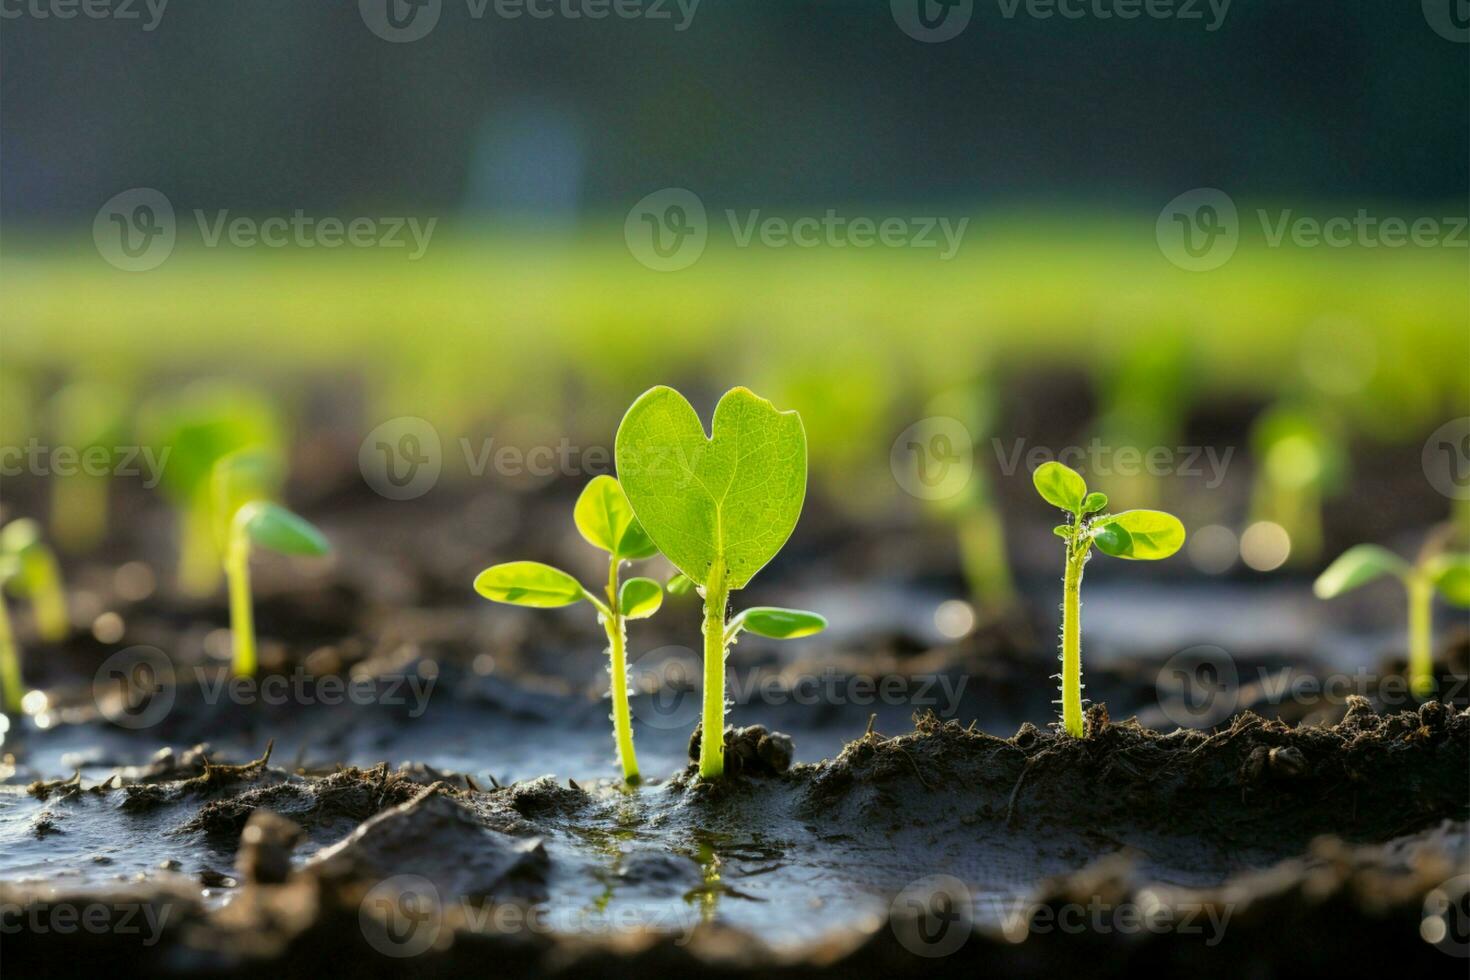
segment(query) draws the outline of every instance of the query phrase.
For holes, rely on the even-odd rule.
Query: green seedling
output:
[[[37,633],[45,642],[56,643],[64,640],[69,631],[69,620],[56,557],[42,540],[39,526],[35,521],[23,518],[11,522],[0,530],[0,590],[25,597],[31,602]],[[19,655],[4,598],[0,593],[0,686],[3,690],[5,711],[19,714],[24,693]]]
[[[223,565],[228,584],[233,652],[233,671],[236,676],[249,677],[255,674],[258,661],[254,630],[249,563],[253,545],[285,555],[321,557],[330,553],[330,544],[315,526],[278,504],[257,499],[241,506],[233,514]]]
[[[541,608],[553,608],[588,601],[596,610],[608,640],[610,683],[615,744],[626,784],[634,787],[641,779],[634,747],[628,696],[626,657],[626,621],[650,618],[662,606],[663,590],[655,580],[638,576],[619,583],[622,563],[654,556],[657,550],[635,515],[621,486],[613,477],[601,475],[588,482],[575,505],[572,519],[586,541],[609,554],[607,581],[601,598],[565,571],[538,562],[520,561],[495,565],[478,574],[474,584],[477,593],[494,602]]]
[[[711,435],[707,437],[696,411],[677,391],[660,385],[639,396],[623,419],[614,442],[617,467],[633,511],[654,544],[699,591],[703,599],[704,688],[699,773],[709,780],[723,775],[725,694],[724,667],[729,644],[743,631],[780,639],[811,635],[826,627],[825,619],[814,613],[765,607],[749,609],[726,622],[730,593],[744,587],[778,552],[792,533],[804,502],[807,478],[807,446],[801,419],[794,411],[781,412],[745,388],[735,388],[723,395],[715,410]]]
[[[1133,560],[1159,560],[1175,554],[1185,541],[1185,528],[1172,514],[1153,510],[1132,510],[1114,514],[1103,513],[1108,505],[1107,495],[1089,491],[1082,476],[1059,462],[1046,462],[1033,473],[1033,483],[1043,499],[1066,512],[1070,520],[1052,529],[1066,544],[1060,679],[1063,729],[1073,737],[1082,737],[1083,729],[1080,639],[1080,587],[1084,568],[1094,545],[1106,555]]]
[[[1413,565],[1381,546],[1366,544],[1354,546],[1340,555],[1314,582],[1314,592],[1319,599],[1330,599],[1380,579],[1394,577],[1404,584],[1408,601],[1408,664],[1410,688],[1416,697],[1423,699],[1433,694],[1436,685],[1432,660],[1432,604],[1436,591],[1455,606],[1470,607],[1470,553],[1444,553],[1440,551],[1441,540],[1432,540]]]
[[[107,534],[109,475],[113,469],[125,426],[126,398],[120,390],[100,382],[76,381],[61,389],[51,400],[49,407],[50,425],[58,444],[74,447],[82,464],[66,475],[54,475],[51,480],[51,531],[58,545],[69,552],[81,552],[96,546]]]
[[[222,549],[230,536],[229,523],[235,512],[219,513],[213,478],[214,466],[220,459],[237,450],[253,447],[275,450],[283,441],[275,410],[263,396],[246,388],[220,382],[203,382],[158,399],[145,406],[141,427],[152,444],[169,453],[159,485],[180,513],[180,534],[177,584],[182,593],[201,599],[213,593],[220,582]]]
[[[1315,413],[1287,406],[1276,406],[1266,412],[1254,423],[1251,434],[1252,450],[1258,466],[1252,493],[1251,520],[1273,522],[1285,530],[1291,545],[1287,560],[1296,567],[1316,563],[1322,549],[1322,510],[1324,498],[1341,489],[1348,464],[1341,440]]]

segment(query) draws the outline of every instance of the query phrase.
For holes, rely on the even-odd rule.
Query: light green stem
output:
[[[68,552],[79,553],[93,548],[105,537],[108,524],[108,483],[105,477],[83,472],[79,472],[67,477],[53,479],[51,524],[57,543]]]
[[[725,665],[726,646],[725,623],[728,594],[722,562],[716,561],[705,589],[703,630],[704,644],[704,694],[699,768],[702,779],[715,779],[722,776],[724,755]]]
[[[1081,738],[1084,733],[1081,694],[1080,616],[1080,586],[1084,566],[1091,542],[1078,543],[1082,536],[1080,515],[1075,523],[1076,533],[1068,543],[1064,585],[1061,686],[1063,727],[1068,734]]]
[[[1016,604],[1016,595],[1006,553],[1003,526],[993,505],[987,500],[981,500],[967,508],[960,518],[959,537],[962,565],[966,580],[977,606],[991,615],[1000,615],[1013,609]]]
[[[248,536],[242,528],[235,528],[232,533],[225,565],[228,584],[233,650],[233,671],[236,676],[249,677],[256,673],[257,659],[250,586],[249,562],[250,548]]]
[[[179,590],[186,595],[197,598],[208,597],[217,587],[220,573],[219,560],[211,509],[207,495],[203,501],[197,501],[183,510],[181,515],[179,564],[177,573]]]
[[[24,691],[18,651],[15,644],[8,613],[3,598],[0,596],[0,688],[3,688],[3,701],[6,713],[13,714],[21,714]]]
[[[38,635],[47,643],[59,643],[65,640],[70,630],[70,624],[59,567],[53,555],[48,552],[36,565],[36,575],[32,587],[31,598]]]
[[[626,783],[631,786],[639,785],[641,778],[634,748],[627,683],[625,618],[620,613],[618,579],[619,559],[615,557],[610,561],[609,580],[607,589],[610,614],[603,619],[609,643],[612,713],[616,747]]]
[[[1408,637],[1408,668],[1410,687],[1413,694],[1420,699],[1426,699],[1433,694],[1436,686],[1432,658],[1432,603],[1434,592],[1434,585],[1426,576],[1415,574],[1406,579],[1409,602]]]

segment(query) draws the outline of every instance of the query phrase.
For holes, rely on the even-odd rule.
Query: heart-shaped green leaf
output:
[[[1381,577],[1405,575],[1409,570],[1407,563],[1397,555],[1377,545],[1363,544],[1350,548],[1338,557],[1315,581],[1313,591],[1318,598],[1329,599],[1362,586]]]
[[[1150,510],[1130,510],[1106,518],[1094,524],[1094,541],[1102,552],[1116,557],[1134,560],[1156,560],[1169,557],[1179,550],[1185,539],[1185,529],[1179,519],[1165,512]]]
[[[234,521],[244,528],[252,543],[281,554],[319,557],[330,553],[330,544],[321,532],[312,524],[278,504],[264,501],[255,501],[246,504],[238,510]]]
[[[781,412],[743,387],[729,390],[716,407],[711,434],[707,439],[697,413],[677,391],[661,385],[649,390],[630,407],[618,430],[615,447],[619,478],[637,517],[658,549],[695,583],[707,586],[720,569],[728,589],[742,588],[781,548],[794,528],[804,500],[807,471],[806,435],[795,411]]]
[[[636,518],[621,485],[612,476],[598,475],[589,482],[579,497],[574,508],[574,521],[579,531],[588,542],[616,557],[630,560],[651,557],[657,550]]]
[[[1109,500],[1106,494],[1099,492],[1089,492],[1083,500],[1082,507],[1084,513],[1096,513],[1102,511],[1107,507]]]
[[[1072,525],[1063,524],[1054,526],[1053,533],[1057,536],[1064,539],[1070,539],[1075,536],[1076,528]]]
[[[1470,554],[1446,554],[1435,557],[1428,565],[1426,571],[1440,593],[1450,602],[1456,605],[1470,607]]]
[[[554,567],[539,562],[518,561],[496,565],[482,571],[475,579],[474,586],[477,592],[486,598],[496,602],[542,608],[552,608],[574,604],[586,597],[580,583],[570,575]]]
[[[743,611],[732,620],[728,630],[732,635],[742,629],[768,638],[783,639],[800,638],[821,632],[827,625],[826,619],[820,615],[809,611],[772,607],[753,607]]]
[[[1033,483],[1039,494],[1050,503],[1059,508],[1075,513],[1079,510],[1087,493],[1086,484],[1081,475],[1068,467],[1056,461],[1047,461],[1037,468],[1033,475]]]
[[[643,577],[633,577],[623,583],[619,595],[619,606],[621,614],[628,619],[645,619],[657,612],[663,602],[663,590],[655,580]]]

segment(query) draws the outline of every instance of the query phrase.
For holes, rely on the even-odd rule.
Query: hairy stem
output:
[[[618,592],[618,571],[620,560],[614,556],[610,562],[609,579],[607,589],[610,613],[604,620],[604,627],[609,640],[609,665],[613,723],[616,747],[626,783],[631,786],[637,785],[641,779],[634,748],[627,683],[625,620],[620,611]]]
[[[1084,564],[1090,547],[1090,542],[1082,542],[1082,521],[1080,515],[1074,524],[1075,535],[1068,543],[1064,584],[1061,687],[1063,727],[1068,734],[1080,738],[1084,735],[1081,699],[1080,610],[1080,586]]]
[[[1432,695],[1436,686],[1432,660],[1432,603],[1434,591],[1433,583],[1424,575],[1414,574],[1406,581],[1409,603],[1408,632],[1408,671],[1411,692],[1418,698],[1425,699]]]
[[[702,727],[699,767],[701,778],[718,779],[723,773],[724,746],[723,741],[725,698],[725,617],[728,600],[728,589],[725,583],[723,565],[717,562],[705,587],[703,632],[704,644],[704,687]]]
[[[232,531],[226,563],[233,646],[233,671],[236,676],[249,677],[255,674],[257,667],[257,654],[254,631],[250,586],[249,559],[250,548],[246,532],[240,527]]]
[[[8,613],[3,597],[0,595],[0,685],[5,711],[11,714],[19,714],[21,710],[21,703],[24,692],[18,651],[15,644]]]

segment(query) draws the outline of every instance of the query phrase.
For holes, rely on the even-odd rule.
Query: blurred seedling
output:
[[[47,643],[60,643],[69,633],[69,619],[58,565],[55,555],[42,539],[40,526],[34,520],[23,518],[12,521],[0,530],[0,590],[28,599],[32,609],[37,635]],[[19,655],[4,598],[0,594],[0,679],[6,712],[19,714],[24,693]]]
[[[1257,468],[1251,503],[1252,520],[1273,522],[1284,530],[1290,543],[1287,559],[1294,565],[1307,565],[1316,562],[1322,550],[1322,508],[1324,498],[1340,489],[1347,469],[1346,454],[1339,437],[1313,413],[1286,405],[1268,409],[1255,423],[1250,437]]]
[[[1154,510],[1132,510],[1114,514],[1105,513],[1109,500],[1102,492],[1089,492],[1082,476],[1059,462],[1046,462],[1033,473],[1033,483],[1043,499],[1069,514],[1069,521],[1052,529],[1066,544],[1060,679],[1063,729],[1075,738],[1084,735],[1081,690],[1080,619],[1080,587],[1084,568],[1094,545],[1106,555],[1133,560],[1160,560],[1175,554],[1185,541],[1185,528],[1172,514]]]
[[[75,381],[58,391],[51,399],[48,409],[51,430],[58,445],[71,447],[77,453],[78,465],[71,473],[52,475],[50,524],[53,537],[61,548],[70,552],[81,552],[96,546],[107,534],[109,523],[109,487],[126,424],[127,398],[121,390],[105,383],[92,381]]]
[[[781,412],[742,386],[726,392],[716,407],[709,437],[693,407],[674,389],[658,385],[637,398],[621,422],[615,441],[617,469],[632,509],[651,540],[703,596],[704,684],[699,772],[704,779],[720,778],[724,769],[725,658],[730,644],[744,631],[781,640],[812,635],[824,629],[827,621],[813,612],[757,606],[726,620],[730,593],[743,587],[778,553],[794,529],[804,501],[807,477],[807,445],[801,420],[795,411]]]
[[[219,585],[221,570],[221,551],[230,536],[229,524],[235,510],[222,511],[217,501],[213,477],[215,462],[238,449],[256,448],[275,452],[283,442],[276,412],[263,395],[234,384],[210,381],[194,384],[180,392],[158,397],[143,408],[141,429],[151,443],[168,452],[159,485],[180,513],[177,583],[181,593],[198,598],[209,596]]]
[[[1314,582],[1314,592],[1319,599],[1331,599],[1379,579],[1396,578],[1404,585],[1408,603],[1408,668],[1410,689],[1417,698],[1426,699],[1434,693],[1436,684],[1432,656],[1432,604],[1436,592],[1453,605],[1470,608],[1470,553],[1450,553],[1443,550],[1447,536],[1446,529],[1433,535],[1412,565],[1384,547],[1370,544],[1353,546],[1339,556]]]
[[[607,637],[614,737],[624,781],[634,787],[641,779],[634,746],[628,697],[626,654],[626,621],[650,618],[662,606],[663,590],[655,580],[636,576],[620,582],[622,563],[653,557],[658,551],[635,516],[621,485],[611,476],[599,475],[588,483],[574,506],[573,521],[586,542],[609,554],[607,581],[600,597],[566,572],[544,563],[521,561],[498,564],[483,570],[473,582],[477,593],[495,602],[539,608],[554,608],[588,601],[596,611]]]

